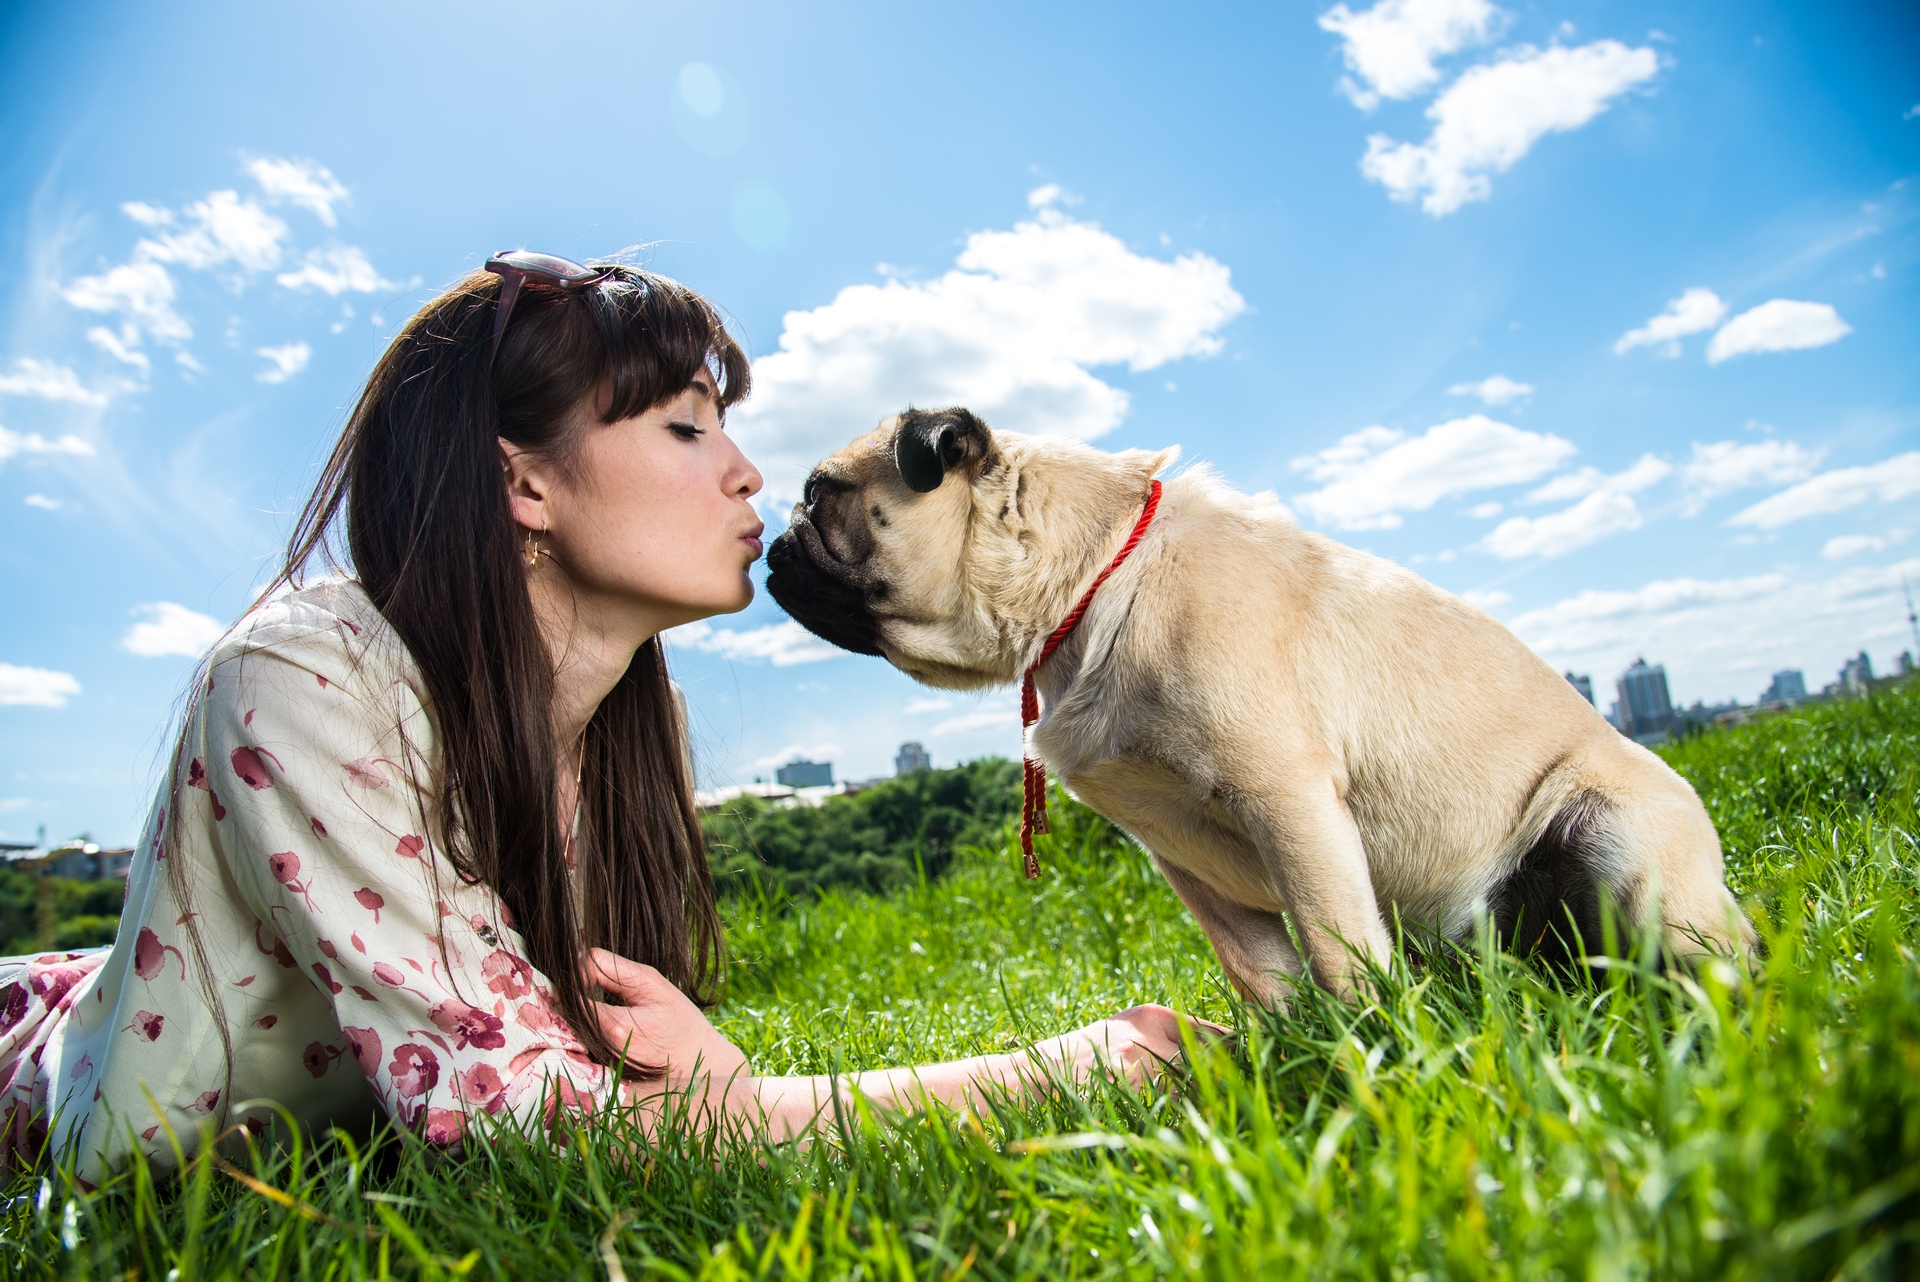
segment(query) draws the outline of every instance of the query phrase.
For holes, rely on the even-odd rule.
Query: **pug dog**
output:
[[[1368,961],[1386,962],[1396,921],[1462,941],[1488,916],[1509,948],[1564,956],[1600,949],[1605,902],[1625,925],[1663,932],[1666,949],[1683,956],[1749,948],[1753,933],[1725,886],[1718,834],[1693,789],[1653,753],[1615,731],[1573,687],[1491,616],[1395,564],[1303,529],[1273,495],[1244,496],[1200,466],[1162,483],[1157,509],[1133,550],[1096,592],[1081,622],[1033,674],[1043,710],[1030,747],[1077,797],[1135,837],[1208,935],[1230,979],[1247,997],[1274,1005],[1303,978],[1348,994]],[[1179,451],[1106,453],[1073,441],[996,432],[965,408],[898,414],[819,464],[768,557],[770,594],[802,625],[836,646],[885,659],[925,685],[967,691],[1019,681],[1051,634],[1137,527],[1157,477]]]

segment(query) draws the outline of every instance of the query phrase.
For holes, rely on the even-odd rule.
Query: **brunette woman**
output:
[[[307,1128],[362,1125],[384,1111],[434,1142],[457,1143],[480,1112],[525,1122],[681,1089],[782,1136],[808,1128],[832,1100],[827,1079],[761,1077],[703,1015],[721,967],[723,939],[691,794],[685,719],[666,674],[663,630],[747,605],[763,526],[749,502],[762,479],[724,432],[725,411],[748,393],[749,364],[708,303],[678,283],[641,270],[506,253],[423,307],[380,360],[298,523],[279,577],[209,655],[195,681],[169,770],[140,841],[118,939],[110,953],[36,958],[0,994],[0,1072],[7,1156],[22,1162],[77,1151],[83,1177],[134,1152],[171,1162],[175,1138],[191,1153],[204,1122],[268,1124],[272,1099]],[[1080,1075],[1102,1054],[1137,1072],[1178,1049],[1173,1013],[1143,1006],[1022,1053],[842,1078],[885,1105],[974,1099],[989,1085],[1028,1090],[1035,1054]],[[343,535],[352,575],[306,580]]]

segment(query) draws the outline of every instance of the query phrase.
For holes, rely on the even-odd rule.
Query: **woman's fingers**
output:
[[[591,948],[582,961],[583,973],[589,981],[618,996],[630,1006],[658,999],[658,986],[663,980],[655,968],[626,958],[603,948]]]

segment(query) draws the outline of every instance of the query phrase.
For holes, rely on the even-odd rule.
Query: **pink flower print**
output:
[[[302,1055],[303,1065],[315,1079],[325,1075],[330,1063],[329,1052],[339,1053],[316,1039],[305,1049]]]
[[[262,1017],[254,1022],[254,1027],[263,1031],[272,1029],[278,1022],[278,1015],[270,1014]]]
[[[315,835],[324,838],[328,836],[328,832],[323,822],[317,817],[310,817],[309,821],[311,829]]]
[[[194,1111],[203,1115],[211,1113],[217,1104],[221,1094],[220,1090],[210,1090],[198,1095],[190,1106]]]
[[[331,959],[337,960],[338,955],[336,946],[330,941],[325,939],[318,939],[317,944],[322,954]]]
[[[310,893],[311,883],[301,881],[298,876],[301,869],[301,862],[296,854],[289,851],[276,853],[269,856],[269,868],[276,880],[289,890],[301,896],[310,911],[314,908]]]
[[[343,1025],[342,1030],[347,1049],[351,1052],[361,1070],[370,1079],[377,1073],[382,1052],[381,1040],[376,1030]]]
[[[0,1033],[15,1027],[26,1014],[30,1004],[30,999],[26,985],[16,982],[6,987],[4,1008],[0,1010]]]
[[[333,980],[328,969],[324,963],[320,962],[312,963],[312,969],[324,985],[329,989],[331,993],[336,995],[343,990],[343,985]]]
[[[70,1080],[77,1081],[92,1074],[94,1067],[89,1055],[83,1053],[82,1057],[70,1072]]]
[[[532,967],[523,959],[503,950],[495,950],[483,961],[481,969],[488,990],[507,998],[516,1000],[532,993]]]
[[[244,988],[249,986],[257,980],[257,975],[249,975],[235,982],[235,986]]]
[[[278,964],[284,968],[297,968],[298,964],[283,941],[276,935],[270,935],[271,946],[262,942],[260,936],[261,924],[257,924],[255,930],[255,942],[257,950],[262,954],[272,956]]]
[[[230,755],[230,762],[235,774],[253,790],[258,791],[273,787],[262,758],[269,760],[284,773],[284,768],[272,753],[264,749],[244,746],[234,749]]]
[[[350,988],[358,997],[367,1002],[377,1002],[377,997],[371,992],[362,986],[356,985],[351,985]]]
[[[377,892],[368,887],[363,887],[353,893],[355,900],[364,908],[373,913],[375,925],[380,923],[379,913],[385,904],[384,898]]]
[[[439,1077],[439,1061],[431,1049],[418,1043],[408,1042],[398,1046],[388,1067],[397,1094],[404,1098],[413,1098],[424,1094],[436,1085]]]
[[[471,1107],[480,1108],[490,1113],[496,1110],[504,1093],[505,1085],[496,1069],[488,1063],[478,1063],[460,1073],[457,1078],[459,1096]]]
[[[244,714],[243,721],[243,726],[250,728],[254,716],[257,709],[250,709]]]
[[[164,1015],[144,1010],[138,1010],[130,1023],[123,1031],[131,1031],[141,1040],[150,1043],[156,1041],[163,1031]]]
[[[30,988],[48,1010],[63,1010],[69,1007],[68,995],[72,988],[84,977],[86,972],[78,968],[58,966],[37,971],[30,980]]]
[[[349,783],[364,789],[375,789],[387,787],[390,782],[383,766],[394,764],[386,759],[362,758],[342,765],[348,774]]]
[[[456,1049],[464,1050],[470,1045],[483,1049],[500,1049],[505,1043],[501,1018],[459,1000],[450,998],[433,1006],[428,1015],[435,1026],[454,1039]]]
[[[181,979],[185,978],[184,958],[177,948],[164,944],[150,928],[142,926],[137,937],[134,958],[134,967],[136,975],[144,980],[156,979],[163,969],[165,953],[172,953],[180,964]]]
[[[227,813],[216,792],[209,788],[208,792],[216,822],[223,821]]]
[[[428,1108],[423,1136],[427,1143],[443,1145],[457,1144],[463,1139],[468,1119],[465,1112],[455,1109]]]
[[[190,761],[187,782],[187,786],[204,790],[209,790],[209,788],[202,760],[196,757]]]
[[[420,836],[410,834],[400,837],[395,849],[396,854],[406,858],[418,859],[424,847],[424,841]]]
[[[367,953],[367,949],[365,944],[355,931],[350,934],[350,942],[355,949],[363,954]]]
[[[386,962],[375,963],[373,970],[374,977],[380,982],[390,987],[398,989],[404,988],[406,983],[406,976],[397,968]]]
[[[159,1124],[157,1123],[141,1132],[141,1138],[143,1142],[150,1142],[159,1129]]]

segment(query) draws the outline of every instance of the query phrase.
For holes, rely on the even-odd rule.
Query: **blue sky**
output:
[[[1000,426],[1077,435],[1111,448],[1176,444],[1244,490],[1274,489],[1307,525],[1394,559],[1486,605],[1552,662],[1611,681],[1639,653],[1665,663],[1678,699],[1754,699],[1777,667],[1802,667],[1815,687],[1864,646],[1881,669],[1910,644],[1899,579],[1920,572],[1920,22],[1910,5],[1405,2],[1375,6],[878,4],[143,6],[81,2],[0,9],[0,573],[0,835],[129,839],[138,826],[193,654],[250,600],[383,341],[420,301],[498,248],[523,245],[582,258],[630,247],[721,303],[756,361],[758,391],[731,426],[768,475],[767,515],[778,525],[804,466],[906,402],[965,401]],[[840,778],[886,773],[900,740],[922,739],[940,764],[1019,748],[1012,692],[960,699],[917,688],[878,660],[827,652],[762,596],[745,612],[675,636],[704,785],[763,775],[796,751],[831,758]]]

